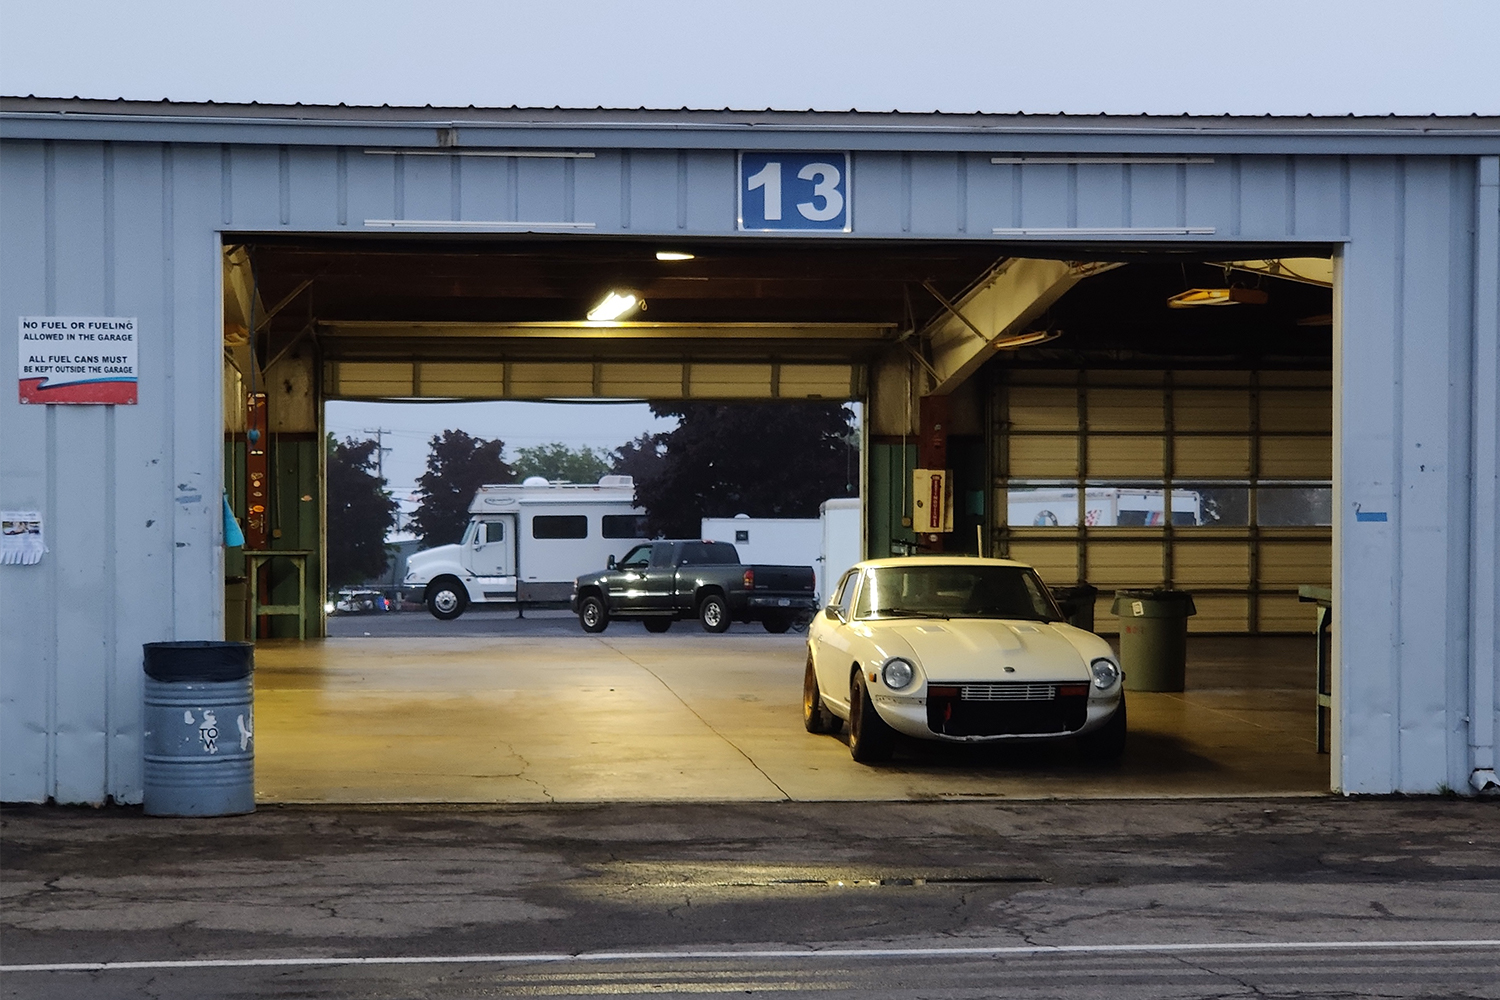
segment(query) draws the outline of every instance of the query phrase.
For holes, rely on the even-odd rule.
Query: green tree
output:
[[[441,435],[430,438],[426,472],[416,480],[423,497],[411,520],[412,530],[427,548],[459,541],[469,518],[468,508],[480,485],[512,482],[515,478],[513,470],[503,459],[504,442],[498,439],[489,440],[472,436],[462,430],[445,430]]]
[[[680,404],[651,404],[655,415],[677,417],[679,426],[664,434],[643,436],[615,451],[616,470],[636,477],[636,501],[647,513],[649,531],[663,537],[696,537],[702,517],[727,517],[742,513],[755,517],[816,517],[822,500],[858,495],[858,455],[851,411],[842,404],[804,403],[748,404]]]
[[[587,447],[571,449],[559,441],[550,444],[520,448],[513,464],[515,475],[520,479],[538,475],[554,482],[561,481],[587,484],[596,483],[600,477],[610,472],[610,457],[607,453]]]
[[[330,433],[327,438],[327,574],[329,586],[336,588],[362,582],[384,573],[390,561],[385,537],[395,522],[397,506],[386,488],[386,481],[376,473],[376,441],[348,438],[339,443]]]

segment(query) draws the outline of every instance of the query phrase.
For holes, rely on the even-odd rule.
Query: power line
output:
[[[384,455],[395,449],[383,446],[383,436],[394,433],[391,429],[379,428],[372,429],[366,428],[361,432],[375,435],[377,443],[376,455],[377,467],[377,476],[384,481],[383,464]]]

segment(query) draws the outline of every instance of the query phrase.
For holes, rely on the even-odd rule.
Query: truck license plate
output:
[[[781,607],[788,607],[790,604],[790,600],[786,598],[778,599],[777,605]]]

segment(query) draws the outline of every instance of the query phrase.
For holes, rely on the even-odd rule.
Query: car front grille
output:
[[[1039,683],[983,683],[960,685],[960,696],[963,701],[986,702],[1009,701],[1049,701],[1056,697],[1056,685]]]
[[[942,735],[966,737],[1053,735],[1075,732],[1082,727],[1087,717],[1088,687],[1086,682],[1052,683],[1005,682],[995,683],[975,683],[929,686],[927,704],[928,724],[933,733]]]

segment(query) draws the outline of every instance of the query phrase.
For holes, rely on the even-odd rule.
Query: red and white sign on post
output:
[[[916,469],[913,475],[913,530],[922,533],[952,532],[954,519],[951,474],[945,470]]]
[[[22,317],[19,321],[19,399],[22,404],[137,404],[138,325],[135,317]]]

